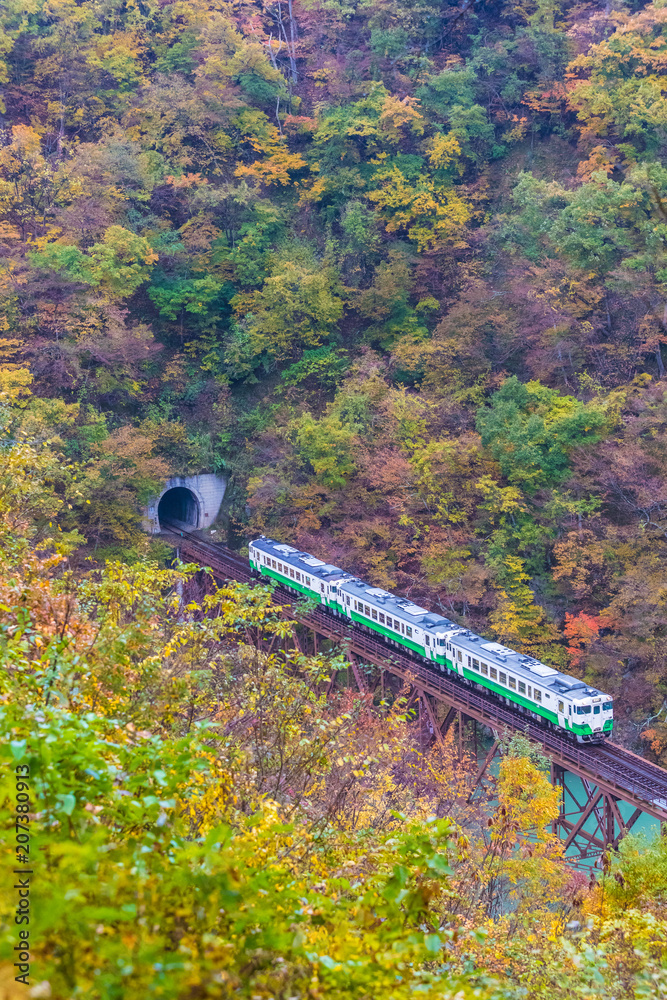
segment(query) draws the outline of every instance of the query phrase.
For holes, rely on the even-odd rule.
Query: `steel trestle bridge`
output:
[[[465,721],[482,724],[496,733],[505,729],[521,732],[540,745],[551,760],[551,781],[561,788],[561,812],[554,824],[570,860],[598,858],[608,849],[614,849],[644,813],[667,824],[667,771],[616,744],[576,744],[545,728],[487,694],[468,687],[453,676],[435,673],[416,657],[411,656],[367,630],[317,608],[306,611],[287,589],[277,586],[272,599],[285,608],[285,614],[318,635],[339,645],[344,643],[360,693],[367,694],[367,678],[359,665],[368,663],[379,667],[383,680],[386,673],[412,686],[411,702],[418,698],[435,739],[440,741],[457,718],[460,738]],[[250,583],[258,582],[247,560],[220,544],[207,542],[185,525],[175,522],[164,522],[165,539],[192,561],[211,569],[215,578]],[[480,782],[500,748],[497,738],[479,768],[476,783]],[[437,719],[437,703],[445,704],[447,710],[443,722]],[[576,787],[566,779],[569,774],[577,777]]]

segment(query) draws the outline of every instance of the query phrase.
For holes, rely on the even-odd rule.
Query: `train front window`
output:
[[[589,705],[587,706],[578,706],[576,710],[578,715],[591,714],[591,706]]]
[[[599,705],[595,705],[593,710],[595,715],[600,714],[601,709]]]
[[[613,702],[607,702],[602,705],[603,712],[604,711],[612,711],[613,707]]]

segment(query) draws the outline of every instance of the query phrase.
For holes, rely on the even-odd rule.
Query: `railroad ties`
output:
[[[464,685],[454,675],[437,673],[419,660],[359,628],[318,608],[305,613],[287,590],[277,586],[272,599],[285,608],[285,613],[319,635],[339,644],[344,642],[357,686],[362,693],[368,693],[360,664],[374,664],[384,674],[396,677],[412,686],[411,701],[418,700],[435,739],[442,739],[449,726],[458,718],[459,740],[466,720],[482,724],[496,733],[506,730],[519,731],[541,746],[551,760],[551,781],[561,789],[561,812],[553,827],[564,841],[568,861],[592,862],[617,845],[645,814],[662,823],[667,822],[667,771],[614,744],[577,744],[554,733],[488,695]],[[189,558],[212,570],[215,577],[247,583],[258,582],[247,561],[219,544],[207,543],[185,525],[166,523],[168,541]],[[477,779],[479,783],[501,748],[497,738],[479,768]],[[444,721],[437,721],[436,703],[444,703],[447,709]]]

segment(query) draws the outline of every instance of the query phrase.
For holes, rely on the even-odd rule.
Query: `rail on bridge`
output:
[[[553,830],[563,839],[567,860],[589,864],[599,860],[606,850],[614,849],[629,831],[640,827],[659,829],[667,820],[667,771],[614,744],[580,745],[549,731],[492,697],[466,686],[453,676],[433,672],[421,661],[379,639],[376,635],[318,608],[305,610],[290,591],[276,586],[273,600],[285,608],[285,613],[312,632],[316,649],[318,635],[338,645],[343,642],[359,692],[369,694],[367,664],[379,668],[380,683],[390,676],[410,685],[409,703],[417,702],[433,739],[442,741],[450,726],[457,723],[460,744],[466,723],[473,724],[476,747],[478,724],[494,734],[492,745],[479,762],[477,785],[502,751],[498,733],[508,730],[524,733],[551,758],[551,782],[561,789],[561,811]],[[219,545],[204,541],[186,525],[171,522],[165,539],[190,559],[210,568],[217,579],[257,582],[247,560]]]

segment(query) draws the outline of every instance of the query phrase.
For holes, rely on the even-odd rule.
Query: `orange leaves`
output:
[[[542,113],[562,115],[564,101],[567,101],[568,93],[567,87],[559,81],[551,81],[548,86],[537,89],[527,90],[521,102],[532,110]]]
[[[291,172],[300,170],[306,166],[306,162],[300,154],[292,154],[285,148],[276,148],[265,160],[257,160],[249,165],[238,165],[235,171],[235,176],[249,178],[268,185],[288,186],[292,181]]]
[[[604,549],[602,544],[588,528],[583,530],[569,532],[554,544],[554,555],[558,561],[552,572],[553,579],[568,582],[575,599],[579,600],[590,596],[604,569]]]
[[[292,182],[291,173],[301,170],[307,166],[306,162],[300,154],[290,152],[285,138],[261,111],[247,109],[239,115],[237,121],[246,141],[256,153],[263,154],[264,159],[257,159],[249,164],[239,164],[234,172],[237,177],[246,177],[268,185],[288,186]]]
[[[606,146],[602,145],[596,145],[591,151],[588,159],[582,161],[578,164],[577,171],[577,175],[583,181],[587,181],[591,179],[593,173],[603,171],[608,177],[613,171],[615,166],[616,158]]]
[[[581,662],[587,647],[591,645],[598,636],[601,625],[599,617],[594,617],[581,611],[577,616],[566,613],[565,617],[566,621],[564,632],[565,637],[569,640],[568,651],[573,665],[578,666]]]

